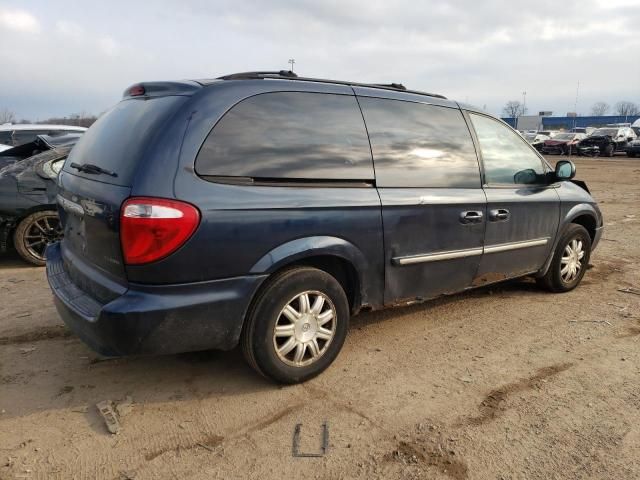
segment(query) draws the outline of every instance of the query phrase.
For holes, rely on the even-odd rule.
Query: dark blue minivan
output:
[[[260,373],[282,383],[300,382],[319,374],[337,357],[347,334],[349,317],[359,312],[423,300],[530,274],[551,292],[571,291],[581,280],[602,231],[603,217],[583,182],[572,180],[576,169],[570,161],[559,161],[554,170],[518,133],[496,118],[438,95],[409,91],[399,84],[383,85],[300,78],[289,72],[249,72],[211,80],[140,83],[126,90],[122,101],[99,118],[72,150],[59,176],[58,204],[65,238],[47,249],[47,274],[61,317],[91,347],[105,356],[234,348],[239,342],[249,363]]]

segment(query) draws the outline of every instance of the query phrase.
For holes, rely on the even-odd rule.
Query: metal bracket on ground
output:
[[[318,453],[312,453],[300,452],[299,449],[300,435],[302,424],[300,423],[296,424],[294,432],[293,443],[293,449],[292,453],[294,457],[323,457],[327,453],[329,440],[328,423],[325,421],[322,426],[322,438],[321,451]]]

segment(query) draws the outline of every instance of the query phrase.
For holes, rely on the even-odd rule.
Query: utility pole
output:
[[[577,84],[575,100],[574,105],[574,112],[576,116],[574,118],[574,129],[576,128],[577,120],[577,107],[579,91],[579,79],[577,83]]]
[[[290,70],[292,73],[294,70],[295,59],[292,58],[288,60],[288,63],[291,65]]]
[[[523,98],[523,104],[522,113],[523,115],[526,114],[526,96],[527,92],[525,91],[522,92]]]

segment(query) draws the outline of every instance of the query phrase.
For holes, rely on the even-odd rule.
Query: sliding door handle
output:
[[[465,224],[472,224],[481,223],[483,220],[483,211],[462,211],[459,217],[460,223]]]
[[[510,218],[510,214],[509,210],[505,209],[493,209],[489,211],[489,217],[490,221],[506,221]]]

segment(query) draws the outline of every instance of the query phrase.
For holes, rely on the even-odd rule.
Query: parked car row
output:
[[[80,127],[65,125],[35,124],[8,124],[0,124],[0,152],[23,144],[33,142],[39,135],[53,136],[73,133],[80,134],[87,130],[85,127]]]
[[[557,132],[552,134],[548,131],[535,133],[529,132],[524,134],[525,139],[538,151],[545,154],[550,154],[592,156],[604,156],[611,157],[618,152],[625,152],[631,157],[638,154],[637,141],[638,136],[632,127],[603,127],[594,129],[584,129],[590,132]]]

